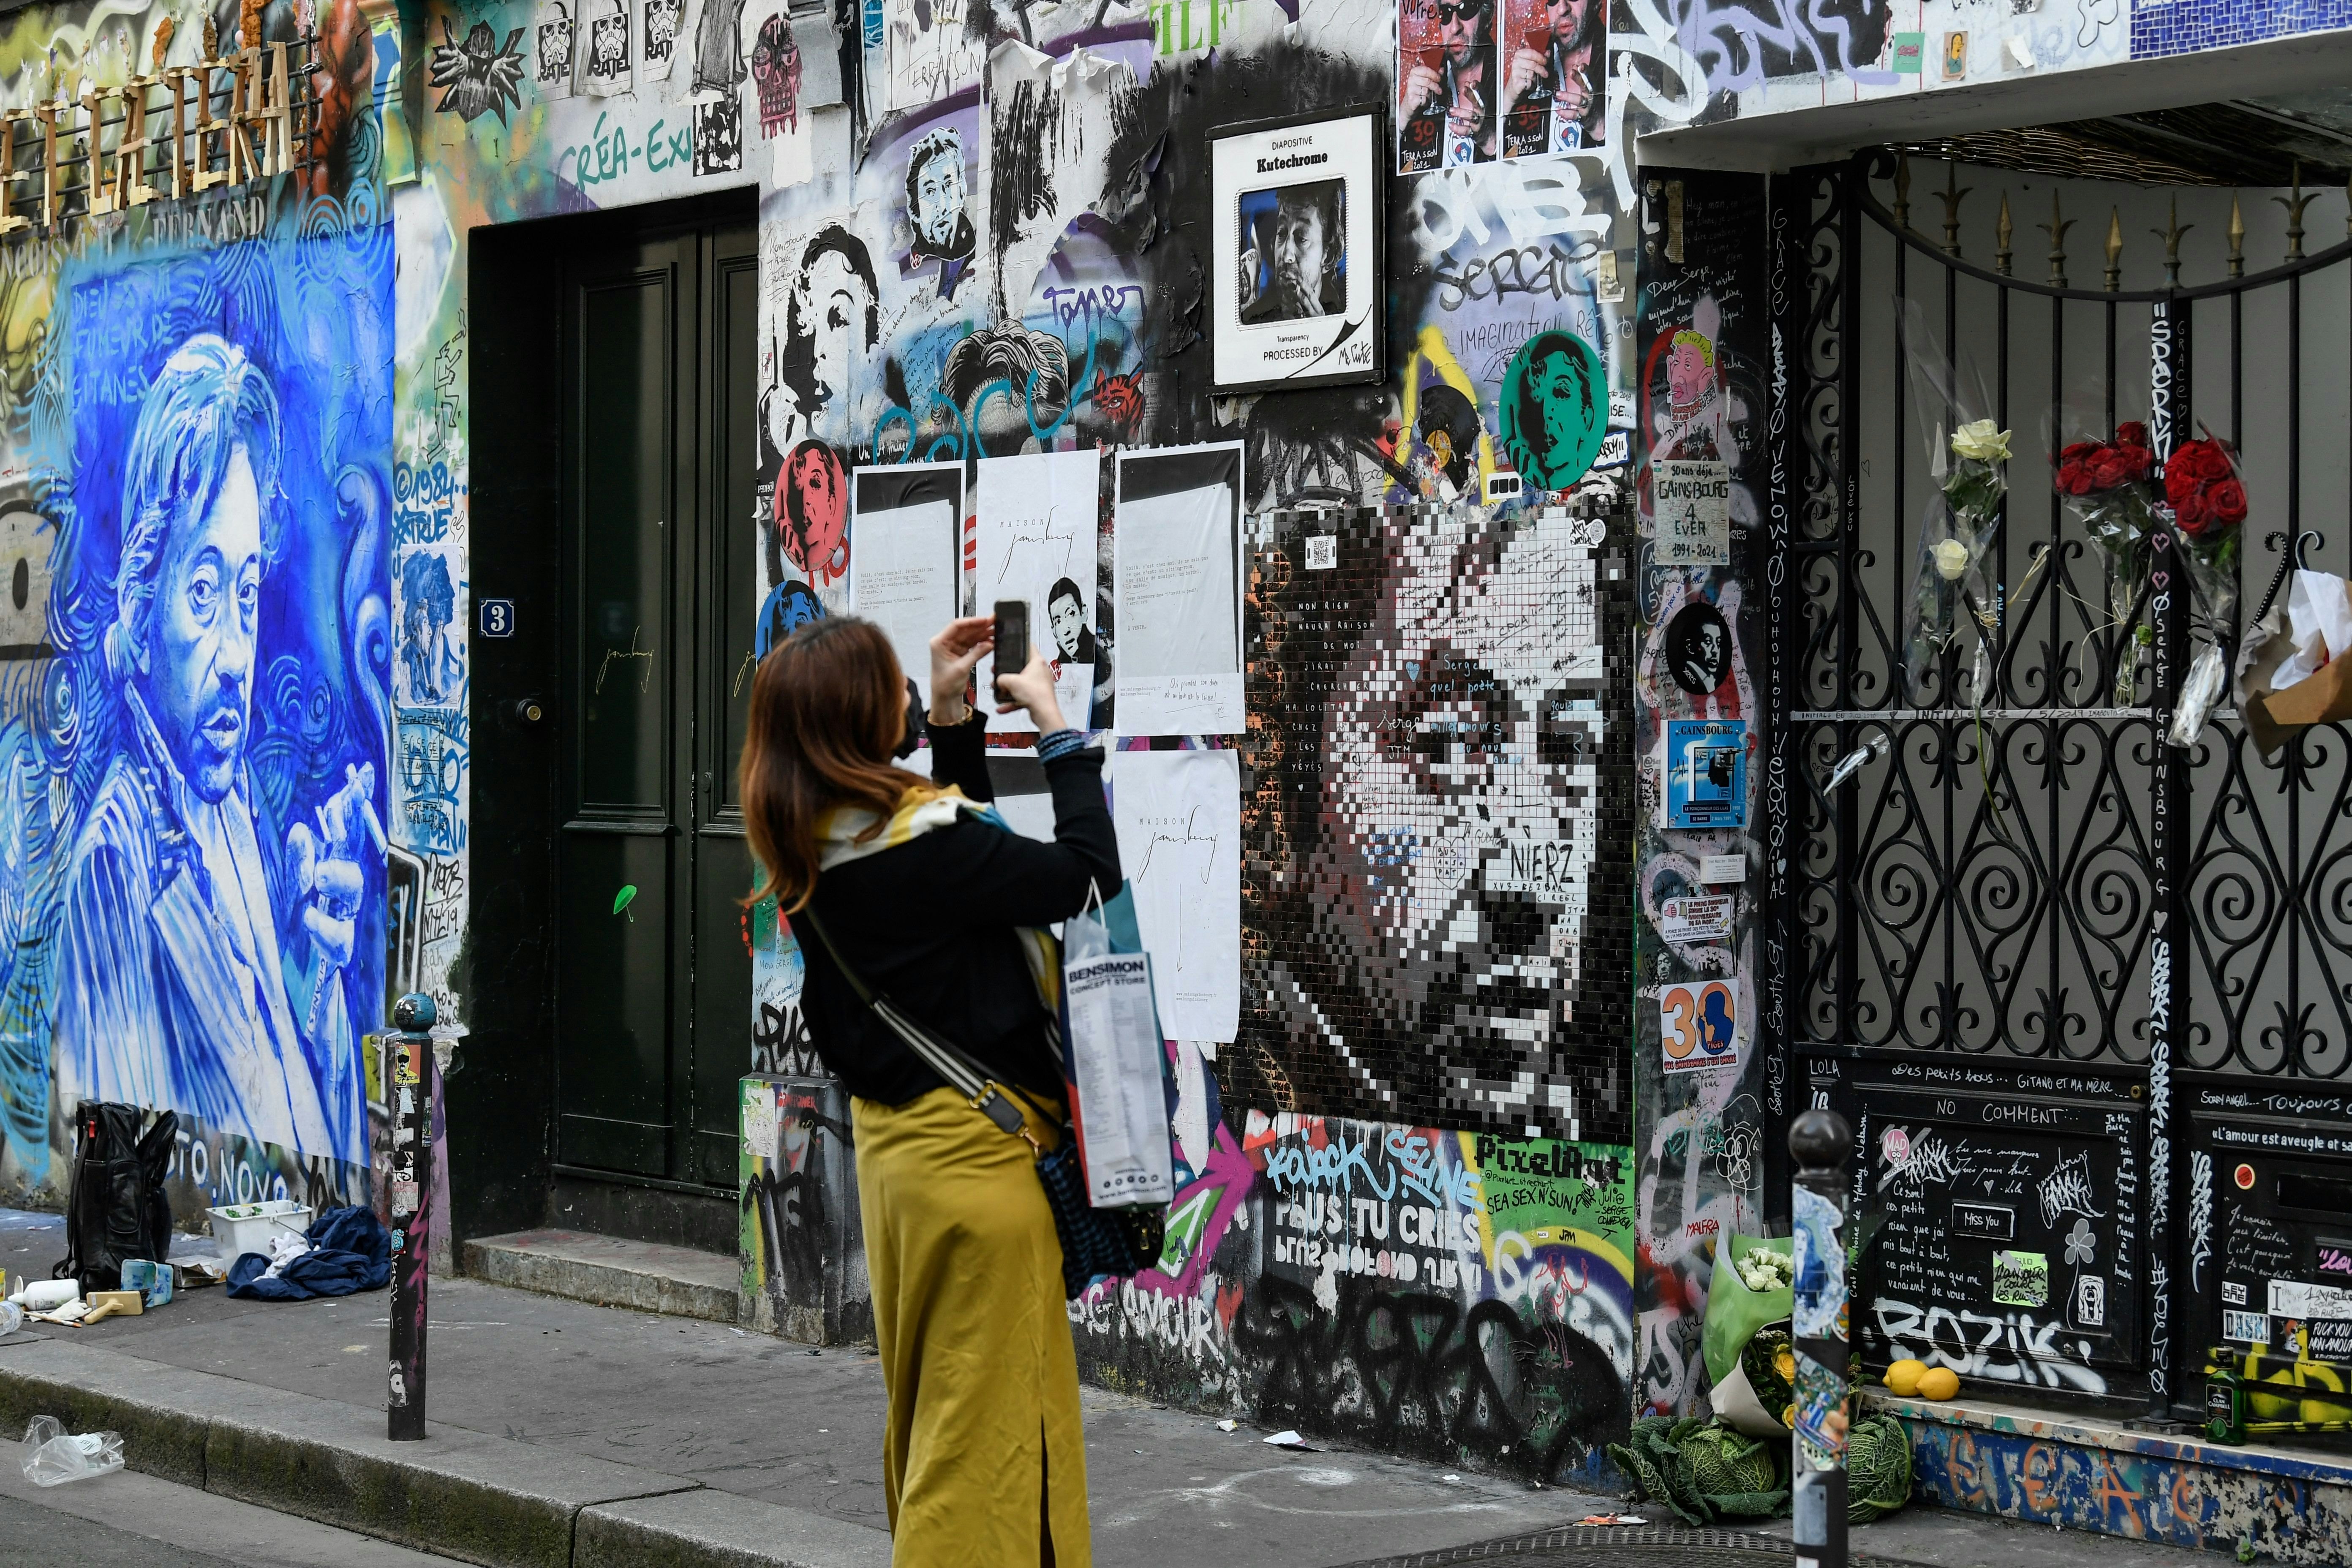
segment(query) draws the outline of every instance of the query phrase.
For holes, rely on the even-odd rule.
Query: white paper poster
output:
[[[1098,523],[1099,450],[982,458],[977,465],[974,614],[991,615],[996,601],[1019,599],[1028,604],[1032,642],[1055,664],[1058,701],[1065,719],[1073,729],[1088,728],[1097,649],[1094,631]],[[1026,713],[992,714],[992,732],[1035,732]],[[983,700],[993,680],[993,656],[982,658],[976,673]]]
[[[848,595],[851,612],[877,624],[889,638],[905,674],[928,694],[929,639],[957,615],[962,464],[950,462],[858,468],[854,476],[854,533],[859,543],[849,563]]]
[[[1117,728],[1122,735],[1236,734],[1245,726],[1242,668],[1241,543],[1242,446],[1230,443],[1119,456],[1114,552],[1118,657]]]
[[[973,37],[967,28],[968,0],[889,0],[887,5],[886,107],[891,110],[919,109],[979,82],[989,47],[985,40]]]
[[[1161,1028],[1171,1037],[1228,1044],[1236,1038],[1240,1001],[1240,781],[1237,752],[1195,751],[1117,751],[1110,757],[1112,806],[1122,869],[1132,889],[1142,940],[1150,957]]]
[[[1728,466],[1719,461],[1660,460],[1652,464],[1656,524],[1656,563],[1662,566],[1727,564],[1730,563],[1729,489]]]

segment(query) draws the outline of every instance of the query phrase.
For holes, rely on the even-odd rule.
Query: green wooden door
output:
[[[566,269],[567,482],[565,487],[566,666],[560,730],[566,745],[563,820],[559,837],[557,1040],[558,1164],[600,1174],[729,1189],[735,1185],[734,1081],[750,1068],[750,971],[735,906],[750,878],[731,778],[749,681],[733,677],[751,641],[748,575],[757,545],[752,515],[756,239],[745,226],[660,234],[574,257]]]

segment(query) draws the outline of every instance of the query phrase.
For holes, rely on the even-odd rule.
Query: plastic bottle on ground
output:
[[[46,1488],[102,1476],[123,1468],[122,1440],[119,1433],[109,1431],[75,1435],[66,1433],[57,1418],[38,1415],[28,1425],[23,1442],[23,1474],[35,1484]]]

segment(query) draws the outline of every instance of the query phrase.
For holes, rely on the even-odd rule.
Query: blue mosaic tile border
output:
[[[2158,58],[2319,31],[2352,27],[2352,0],[2132,0],[2130,55],[2133,59]]]

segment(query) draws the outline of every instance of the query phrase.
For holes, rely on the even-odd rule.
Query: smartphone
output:
[[[1025,667],[1030,658],[1029,605],[1024,600],[1000,600],[994,604],[992,666],[996,671],[1018,671]],[[1001,687],[997,694],[1003,699]]]

